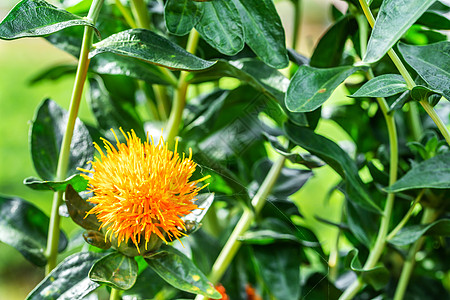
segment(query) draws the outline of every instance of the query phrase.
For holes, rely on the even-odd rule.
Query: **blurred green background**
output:
[[[27,188],[22,183],[23,179],[30,176],[37,176],[33,166],[28,148],[28,138],[29,124],[33,117],[35,109],[42,100],[51,98],[67,110],[72,89],[73,76],[66,76],[60,80],[42,82],[32,86],[29,81],[41,71],[50,66],[63,63],[76,63],[76,59],[54,47],[42,38],[31,38],[0,42],[0,194],[18,196],[33,203],[46,212],[50,211],[52,196],[51,192],[37,192]],[[306,224],[317,233],[326,250],[334,247],[335,229],[314,220],[315,214],[336,221],[340,215],[341,196],[335,193],[331,199],[325,200],[329,188],[336,184],[339,179],[337,175],[328,168],[321,168],[302,190],[293,197],[305,216]],[[23,299],[28,293],[43,277],[43,269],[38,268],[27,262],[19,253],[9,246],[0,243],[0,299]],[[331,22],[329,12],[329,1],[344,5],[344,1],[304,0],[302,26],[300,32],[299,52],[309,57],[316,41],[325,30],[327,25]],[[288,0],[275,1],[286,31],[287,45],[291,45],[292,25],[292,6]],[[319,127],[321,133],[336,141],[347,139],[346,135],[333,124],[328,122],[322,122]],[[14,0],[0,0],[0,18],[1,20],[18,1]],[[92,121],[92,116],[84,100],[81,106],[79,117],[84,120]],[[68,235],[76,228],[71,221],[63,218],[62,226]],[[341,90],[333,96],[338,100],[345,100]]]

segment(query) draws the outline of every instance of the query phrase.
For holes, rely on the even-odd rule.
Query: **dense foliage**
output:
[[[42,71],[35,81],[54,80],[64,76],[76,76],[69,112],[50,99],[44,99],[37,109],[30,130],[30,151],[39,178],[26,178],[23,183],[30,189],[54,191],[52,211],[44,212],[26,200],[13,196],[0,196],[0,241],[19,250],[27,260],[46,269],[46,276],[27,299],[95,299],[107,290],[111,299],[268,299],[376,299],[447,299],[450,293],[449,242],[450,135],[448,130],[450,90],[450,46],[448,38],[450,6],[435,0],[348,0],[345,12],[330,6],[334,21],[318,42],[310,58],[296,52],[301,0],[290,0],[295,17],[293,47],[287,48],[283,25],[272,0],[61,0],[56,5],[40,0],[21,0],[0,24],[0,39],[10,40],[41,36],[57,47],[78,58],[78,65],[56,65]],[[91,160],[98,166],[107,159],[95,151],[94,144],[110,146],[109,152],[127,151],[123,135],[113,135],[122,129],[145,141],[150,134],[156,142],[162,133],[169,148],[190,157],[198,164],[189,191],[199,192],[191,213],[179,210],[171,199],[145,200],[151,211],[169,204],[172,224],[164,225],[168,214],[146,216],[128,199],[110,203],[102,219],[119,221],[106,230],[93,212],[102,214],[101,206],[94,208],[86,189],[93,186],[88,176],[80,176],[80,168],[89,170]],[[325,165],[338,174],[342,180],[327,193],[345,196],[338,222],[319,217],[320,222],[339,229],[335,247],[324,249],[315,229],[303,226],[301,207],[291,199]],[[96,184],[107,190],[96,189],[96,203],[112,198],[127,171],[145,174],[152,164],[142,164],[151,155],[138,149],[130,162],[113,164]],[[330,120],[349,135],[351,143],[339,143],[316,131],[323,120]],[[88,102],[97,123],[85,123],[76,117],[86,81]],[[60,229],[60,219],[69,217],[82,228],[71,240]],[[154,175],[160,187],[183,168],[176,164]],[[116,206],[127,201],[126,215],[141,221],[132,226],[130,219],[119,219]],[[183,196],[190,174],[184,176],[173,198]],[[124,242],[112,237],[111,228],[123,231],[127,237]],[[156,228],[137,231],[144,218]],[[344,91],[348,97],[336,96],[335,90]]]

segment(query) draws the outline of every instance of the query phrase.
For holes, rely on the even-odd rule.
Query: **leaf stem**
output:
[[[416,206],[420,201],[425,191],[425,189],[422,189],[421,191],[415,199],[413,203],[408,211],[403,218],[393,230],[388,234],[387,239],[387,240],[391,240],[404,226],[410,218],[413,211]]]
[[[450,133],[447,128],[443,122],[429,103],[425,98],[419,102],[427,113],[432,119],[447,142],[450,146]],[[390,49],[387,53],[399,71],[402,76],[405,80],[409,89],[413,89],[416,85],[413,79],[400,59],[394,50]],[[410,108],[409,113],[417,115],[409,117],[413,123],[414,121],[413,132],[416,139],[419,131],[420,121],[416,108],[414,108],[416,102],[410,102]],[[366,1],[367,0],[359,0],[360,3],[366,17],[372,28],[375,24],[375,20]]]
[[[121,295],[121,291],[117,289],[113,288],[111,288],[111,291],[109,300],[120,300],[121,298],[120,293]]]
[[[292,0],[292,2],[294,6],[294,21],[293,28],[292,45],[292,49],[296,49],[299,40],[300,30],[301,20],[302,4],[302,0]]]
[[[412,245],[410,249],[406,260],[403,266],[402,271],[395,293],[394,300],[400,300],[404,299],[404,295],[408,285],[413,269],[414,269],[416,253],[420,250],[426,238],[422,236]],[[438,215],[434,209],[429,208],[425,208],[424,213],[422,217],[421,224],[426,224],[430,223],[434,221]]]
[[[254,209],[254,213],[249,209],[245,210],[215,262],[210,273],[209,278],[213,284],[217,284],[227,269],[240,247],[242,243],[237,239],[248,230],[254,218],[261,210],[265,204],[268,197],[280,174],[285,162],[285,157],[281,155],[272,166],[251,203]],[[202,295],[197,295],[196,300],[204,299]]]
[[[187,90],[189,83],[185,81],[189,73],[185,71],[181,71],[178,83],[177,89],[175,90],[173,104],[172,108],[166,128],[166,132],[167,136],[166,140],[169,145],[173,142],[178,134],[184,108],[186,104],[186,98]],[[192,29],[189,35],[186,50],[193,54],[195,53],[199,38],[199,33],[194,29]]]
[[[56,180],[61,181],[66,178],[70,154],[70,149],[75,123],[77,118],[78,112],[88,68],[90,61],[88,57],[89,52],[92,45],[93,33],[94,31],[92,27],[86,25],[84,32],[79,60],[69,110],[69,115],[65,132],[63,137],[58,162],[56,174]],[[55,192],[54,194],[50,218],[49,231],[47,243],[46,255],[48,260],[46,267],[46,275],[56,266],[60,231],[60,224],[59,207],[62,202],[62,192]],[[91,23],[95,24],[104,0],[94,0],[90,8],[87,18]]]
[[[381,220],[380,226],[374,246],[370,251],[369,255],[363,269],[366,270],[373,269],[381,256],[385,246],[395,198],[395,193],[388,193],[385,206]],[[384,116],[388,130],[390,150],[390,159],[389,182],[389,186],[396,182],[397,178],[398,164],[398,141],[395,120],[393,114],[389,114],[389,107],[384,98],[377,98],[379,106]],[[339,299],[352,299],[357,294],[364,284],[361,278],[359,276],[358,279],[346,289]],[[360,34],[365,36],[364,43],[367,43],[367,38],[368,32],[367,23],[359,18],[357,19],[360,30]],[[366,75],[370,81],[374,76],[372,70],[370,68]],[[363,51],[361,55],[365,55]]]

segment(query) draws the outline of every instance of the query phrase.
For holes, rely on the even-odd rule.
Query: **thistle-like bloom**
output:
[[[97,205],[87,213],[96,215],[106,233],[104,238],[116,239],[119,247],[121,242],[129,243],[130,238],[139,251],[141,239],[145,239],[145,250],[150,239],[156,235],[165,242],[177,239],[184,235],[185,226],[182,217],[188,214],[198,206],[193,203],[199,191],[206,185],[200,188],[197,184],[210,176],[204,177],[198,180],[189,181],[197,165],[192,159],[192,152],[189,148],[189,157],[180,157],[177,151],[177,142],[173,153],[161,137],[157,145],[152,138],[142,143],[133,130],[126,134],[120,129],[126,139],[126,143],[120,143],[116,135],[112,129],[117,142],[115,147],[108,141],[103,139],[106,156],[98,145],[94,144],[100,155],[100,159],[96,157],[92,165],[92,170],[80,170],[91,173],[90,177],[82,173],[83,177],[89,180],[89,188],[95,195],[87,200]]]

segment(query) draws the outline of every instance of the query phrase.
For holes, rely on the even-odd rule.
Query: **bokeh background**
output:
[[[66,76],[56,81],[46,81],[35,84],[30,83],[35,76],[50,66],[63,63],[77,63],[75,58],[56,48],[42,38],[29,38],[10,41],[0,40],[0,194],[18,196],[33,203],[48,213],[51,207],[52,196],[51,192],[36,192],[25,187],[22,183],[23,179],[30,176],[37,176],[32,163],[28,145],[28,134],[30,122],[33,118],[35,109],[42,100],[51,98],[64,108],[68,108],[74,77]],[[336,233],[334,228],[317,222],[314,216],[322,216],[335,221],[340,214],[341,195],[335,193],[328,199],[327,191],[338,182],[339,178],[331,169],[324,167],[316,170],[316,176],[310,180],[304,188],[293,197],[305,217],[302,221],[316,233],[327,251],[334,247]],[[14,249],[0,242],[0,299],[23,299],[43,277],[43,269],[35,267],[29,263]],[[301,29],[299,33],[297,51],[308,57],[312,54],[315,44],[331,22],[330,3],[335,3],[340,9],[345,9],[347,3],[337,0],[302,0],[302,10]],[[279,0],[275,2],[286,31],[287,45],[291,46],[293,27],[293,6],[290,0]],[[319,126],[320,133],[336,141],[344,142],[350,139],[337,125],[325,120]],[[0,20],[4,17],[19,0],[0,0]],[[93,124],[93,119],[85,100],[81,106],[79,117],[85,121]],[[70,236],[77,228],[71,221],[66,219],[62,224],[63,230]],[[342,89],[333,94],[334,103],[347,100]]]

